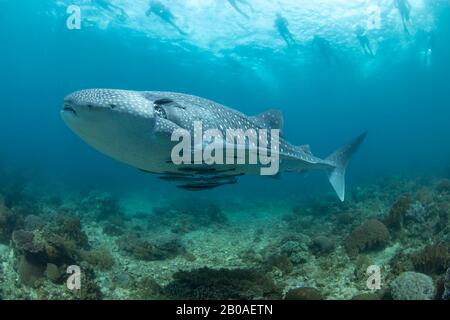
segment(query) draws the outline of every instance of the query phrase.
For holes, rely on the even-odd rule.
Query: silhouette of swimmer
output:
[[[424,62],[427,64],[431,64],[432,62],[433,53],[434,53],[436,45],[436,36],[434,31],[428,31],[430,32],[426,32],[426,40],[424,58]]]
[[[171,26],[178,31],[178,32],[183,35],[187,35],[186,34],[176,23],[176,19],[174,15],[172,13],[169,8],[168,8],[163,4],[157,1],[151,1],[149,5],[149,8],[146,12],[146,16],[150,16],[152,14],[159,16],[162,20]]]
[[[234,10],[246,18],[249,19],[249,16],[244,12],[242,10],[238,5],[238,3],[246,5],[248,7],[253,11],[253,8],[250,3],[246,0],[227,0],[230,5],[234,8]]]
[[[397,9],[398,9],[401,16],[403,26],[406,33],[409,34],[409,31],[406,24],[410,22],[410,16],[411,6],[408,0],[394,0],[394,4]]]
[[[367,36],[366,30],[362,27],[361,26],[357,26],[356,31],[355,29],[356,36],[359,41],[360,45],[362,48],[365,54],[371,56],[369,57],[373,57],[375,56],[371,47],[369,38]]]
[[[289,29],[289,23],[287,19],[283,17],[280,13],[278,13],[274,23],[274,25],[277,30],[288,46],[295,44],[296,41],[293,36]]]
[[[435,49],[436,45],[436,36],[434,31],[430,31],[428,32],[427,33],[427,50],[431,51],[432,53]]]
[[[92,3],[97,5],[102,8],[108,11],[114,12],[118,15],[120,19],[124,19],[129,16],[127,14],[122,8],[121,8],[116,5],[112,4],[107,0],[92,0]]]
[[[335,53],[328,40],[325,39],[319,36],[315,36],[312,43],[313,47],[313,49],[318,50],[318,51],[327,64],[327,65],[331,66],[333,61],[337,63],[337,57]]]

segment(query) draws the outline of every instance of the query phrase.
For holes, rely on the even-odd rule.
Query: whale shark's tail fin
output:
[[[346,168],[352,156],[358,149],[361,144],[364,140],[368,132],[365,132],[350,143],[344,146],[337,150],[325,159],[334,164],[336,168],[330,169],[328,177],[330,182],[338,196],[341,201],[344,201],[345,197],[345,176]]]

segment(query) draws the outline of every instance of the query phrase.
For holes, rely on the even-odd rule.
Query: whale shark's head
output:
[[[75,131],[90,131],[102,128],[115,121],[119,118],[123,120],[135,118],[153,119],[154,115],[153,103],[139,92],[122,90],[100,89],[89,89],[75,92],[67,96],[64,100],[63,110],[61,110],[62,118],[71,129]]]
[[[117,159],[127,156],[127,153],[135,152],[132,148],[152,136],[152,130],[155,125],[155,110],[153,102],[145,97],[142,93],[133,91],[102,89],[93,89],[74,92],[66,97],[61,112],[62,119],[70,129],[87,143],[96,149]]]
[[[170,136],[173,131],[178,129],[183,119],[187,119],[184,108],[173,100],[173,94],[162,92],[144,92],[108,89],[90,89],[74,92],[66,97],[61,111],[62,118],[68,127],[85,142],[101,152],[115,159],[142,169],[147,167],[155,159],[163,163],[170,154],[171,142]],[[164,160],[158,159],[164,156]]]

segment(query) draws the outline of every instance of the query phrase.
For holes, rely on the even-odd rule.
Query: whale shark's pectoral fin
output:
[[[272,109],[255,116],[251,117],[254,121],[261,125],[261,127],[265,128],[266,129],[279,129],[281,134],[282,130],[283,132],[284,122],[282,111],[274,109]]]

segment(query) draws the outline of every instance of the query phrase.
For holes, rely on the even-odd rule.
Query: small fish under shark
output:
[[[106,89],[91,89],[74,92],[65,98],[61,114],[66,125],[83,140],[97,150],[117,160],[137,168],[142,171],[159,175],[160,179],[177,183],[180,188],[197,191],[236,183],[238,177],[243,175],[258,174],[257,165],[243,164],[223,164],[181,165],[171,162],[171,151],[176,143],[170,138],[175,129],[184,129],[190,132],[194,131],[194,122],[200,121],[205,130],[214,129],[222,131],[224,135],[227,129],[279,129],[281,133],[279,140],[279,158],[281,171],[302,172],[313,170],[320,170],[325,172],[339,199],[345,201],[345,171],[351,157],[357,150],[365,138],[365,132],[350,143],[339,149],[323,160],[313,155],[308,145],[296,146],[286,141],[282,135],[283,119],[281,112],[277,110],[270,110],[256,116],[248,116],[236,110],[197,96],[171,92],[137,91]]]

